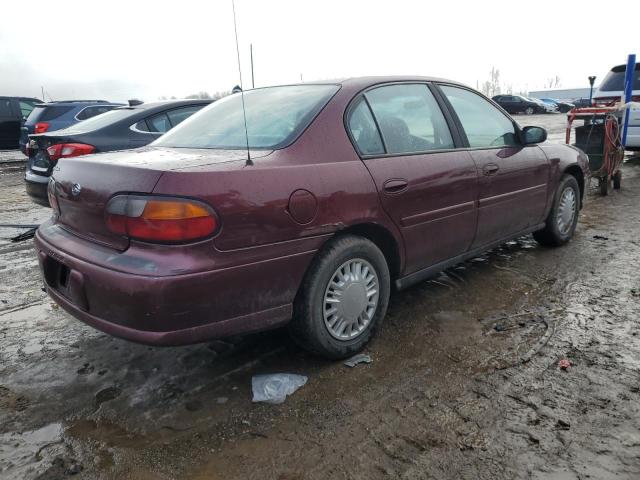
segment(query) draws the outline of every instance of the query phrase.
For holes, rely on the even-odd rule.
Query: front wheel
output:
[[[294,318],[290,325],[290,331],[295,341],[304,348],[319,355],[332,359],[346,358],[358,352],[366,345],[386,314],[390,291],[390,276],[385,257],[375,244],[365,238],[349,235],[334,239],[320,252],[306,275],[295,303]]]
[[[564,175],[561,179],[555,195],[553,205],[545,223],[545,227],[541,230],[534,232],[533,236],[535,240],[544,245],[553,246],[559,246],[565,244],[572,238],[577,224],[579,211],[580,193],[579,187],[575,178],[571,175]]]
[[[525,112],[527,115],[531,115],[535,112],[534,111],[533,107],[527,107],[525,111]]]

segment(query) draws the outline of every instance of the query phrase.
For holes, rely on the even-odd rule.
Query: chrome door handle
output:
[[[408,186],[408,181],[404,179],[388,179],[384,184],[384,188],[385,192],[390,193],[398,193],[404,191]]]
[[[490,163],[486,164],[483,168],[483,174],[486,176],[494,175],[498,172],[499,168],[498,164]]]

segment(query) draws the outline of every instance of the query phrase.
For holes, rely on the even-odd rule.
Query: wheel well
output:
[[[337,235],[341,235],[352,234],[366,238],[374,243],[382,252],[387,262],[392,280],[399,274],[401,263],[400,252],[396,241],[392,234],[384,227],[374,224],[358,224],[346,228],[340,231]]]
[[[564,173],[571,175],[575,178],[579,186],[580,191],[580,195],[581,205],[582,206],[585,190],[584,175],[580,167],[576,165],[571,165],[566,169]]]

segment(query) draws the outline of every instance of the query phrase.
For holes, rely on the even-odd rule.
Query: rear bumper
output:
[[[28,170],[25,173],[25,181],[26,191],[30,198],[36,203],[43,206],[50,207],[47,192],[49,177],[35,174]]]
[[[39,229],[34,240],[48,295],[68,313],[87,324],[108,334],[141,343],[155,345],[176,345],[196,343],[216,338],[270,329],[287,323],[291,318],[293,300],[306,269],[313,256],[313,251],[217,270],[178,275],[150,276],[118,271],[80,259],[55,247]],[[66,269],[64,286],[59,276],[60,264]],[[174,257],[177,262],[186,262],[183,251]],[[65,250],[74,251],[73,246],[65,242]],[[88,243],[81,238],[70,242]]]

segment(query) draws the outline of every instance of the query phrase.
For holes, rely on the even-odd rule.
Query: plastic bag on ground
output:
[[[264,402],[274,404],[279,404],[284,402],[287,396],[292,394],[298,389],[306,384],[308,377],[295,374],[279,373],[277,374],[259,375],[252,377],[253,402]]]

